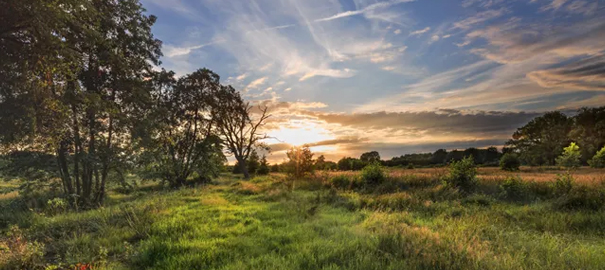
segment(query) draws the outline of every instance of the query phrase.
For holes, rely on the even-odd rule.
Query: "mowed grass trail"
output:
[[[170,191],[147,189],[127,195],[113,194],[108,207],[79,213],[70,212],[47,214],[28,212],[2,213],[1,229],[6,232],[15,223],[24,241],[41,245],[42,255],[33,263],[41,269],[54,265],[58,270],[79,263],[89,263],[96,269],[605,269],[605,215],[604,211],[556,210],[551,201],[534,201],[527,203],[505,201],[481,194],[463,196],[435,181],[423,186],[378,193],[358,192],[328,188],[318,179],[296,182],[292,191],[292,185],[279,175],[258,177],[246,182],[229,175],[208,186]],[[11,237],[5,235],[3,243],[10,246]]]

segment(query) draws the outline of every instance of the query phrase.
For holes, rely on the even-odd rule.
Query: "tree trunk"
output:
[[[248,171],[248,169],[246,165],[246,161],[242,158],[240,157],[236,157],[236,159],[240,167],[240,169],[244,176],[244,179],[250,179],[250,175]]]
[[[73,194],[73,187],[71,182],[71,178],[69,173],[69,169],[67,161],[66,152],[67,154],[67,143],[69,143],[65,141],[61,141],[59,147],[57,155],[58,161],[59,162],[62,179],[68,194]]]
[[[80,133],[79,126],[77,118],[77,111],[76,106],[72,104],[73,121],[73,125],[74,141],[75,141],[74,148],[74,174],[76,190],[76,194],[81,195],[80,172],[79,166],[79,162],[81,157],[81,146]]]

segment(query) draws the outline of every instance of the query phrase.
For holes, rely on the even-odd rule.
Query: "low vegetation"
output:
[[[435,169],[393,170],[374,165],[358,173],[334,172],[324,175],[320,171],[301,179],[293,191],[288,185],[288,178],[282,174],[258,176],[248,181],[230,174],[224,174],[209,184],[193,188],[165,189],[152,184],[141,185],[128,194],[121,193],[117,186],[110,189],[106,207],[84,211],[64,207],[60,201],[47,201],[43,207],[32,209],[25,206],[19,197],[6,198],[1,201],[0,268],[5,269],[143,269],[497,269],[596,269],[605,262],[602,252],[605,227],[605,186],[596,182],[576,182],[573,174],[557,175],[557,171],[542,171],[552,181],[531,181],[532,169],[526,168],[503,180],[491,179],[492,169],[475,169],[470,159],[452,164],[446,172]],[[586,170],[597,180],[600,174],[581,167],[578,174]],[[314,182],[322,183],[319,189]],[[468,189],[470,182],[475,188]]]

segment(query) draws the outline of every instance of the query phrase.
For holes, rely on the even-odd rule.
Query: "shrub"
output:
[[[580,166],[580,159],[581,155],[580,148],[576,145],[577,144],[572,142],[568,147],[564,148],[564,151],[561,156],[560,156],[556,159],[557,165],[568,168],[576,168]]]
[[[347,176],[342,174],[334,177],[330,180],[331,184],[334,188],[341,189],[346,189],[350,187],[351,186],[351,182]]]
[[[407,169],[414,169],[415,167],[413,163],[409,163],[407,166]]]
[[[528,183],[524,181],[519,177],[508,177],[500,186],[501,193],[500,194],[501,197],[508,200],[519,201],[525,201],[531,199],[530,187]]]
[[[0,239],[0,266],[3,269],[35,269],[43,267],[44,245],[36,241],[29,241],[19,227],[15,226],[12,226],[7,233],[5,239]]]
[[[260,164],[258,168],[257,173],[259,175],[265,175],[269,174],[270,170],[270,168],[267,161],[265,156],[263,154],[263,157],[261,159]]]
[[[554,192],[554,195],[558,196],[567,195],[572,189],[575,183],[575,181],[573,177],[570,173],[566,173],[564,174],[557,174],[557,176],[555,180],[556,181],[552,183],[552,188]]]
[[[361,174],[361,178],[364,185],[369,186],[376,186],[382,183],[386,178],[386,176],[383,169],[381,165],[377,163],[372,163],[363,168]]]
[[[572,189],[567,195],[563,196],[556,201],[554,205],[556,209],[573,210],[588,210],[597,211],[603,208],[603,206],[605,203],[605,193],[600,189],[596,189],[592,187],[584,186],[580,186],[580,187]]]
[[[510,153],[505,153],[500,160],[500,168],[505,171],[518,171],[520,167],[521,163],[520,160],[516,154]]]
[[[605,168],[605,145],[601,150],[597,152],[593,158],[589,161],[590,166],[594,168]]]
[[[477,170],[472,156],[469,156],[459,161],[455,161],[451,163],[449,167],[450,173],[449,177],[446,178],[446,183],[450,186],[457,188],[464,192],[471,192],[475,189],[477,185],[477,181],[476,176]]]

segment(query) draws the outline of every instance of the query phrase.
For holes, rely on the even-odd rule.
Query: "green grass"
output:
[[[18,211],[1,216],[10,221],[2,228],[5,246],[10,246],[12,238],[6,233],[11,225],[20,227],[26,242],[43,244],[41,257],[29,256],[28,267],[42,269],[49,265],[65,267],[79,263],[93,263],[96,269],[601,269],[605,268],[605,212],[601,211],[555,209],[556,200],[535,200],[519,203],[488,194],[475,194],[466,197],[432,179],[429,185],[408,185],[389,193],[383,190],[378,194],[366,191],[320,189],[313,181],[297,181],[294,192],[282,176],[268,176],[247,181],[241,181],[231,176],[225,176],[208,186],[170,191],[158,189],[139,190],[129,195],[113,194],[106,207],[84,212],[67,212],[52,215],[29,211]],[[18,258],[0,260],[0,268],[24,268]]]

